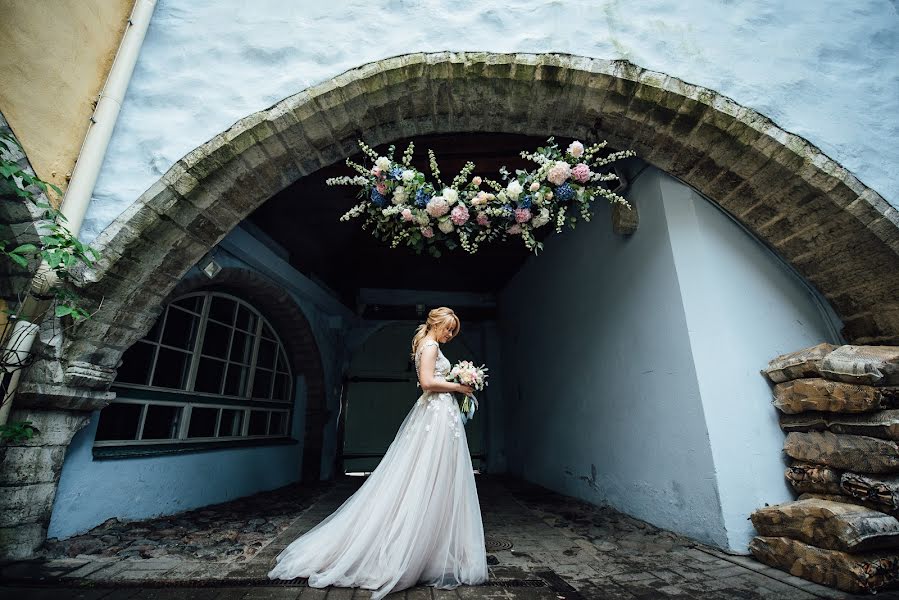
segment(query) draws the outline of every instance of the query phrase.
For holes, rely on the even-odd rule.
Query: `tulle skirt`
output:
[[[358,587],[373,590],[372,599],[378,600],[388,593],[420,584],[449,589],[465,584],[480,584],[488,579],[482,520],[469,451],[458,405],[450,393],[425,393],[417,401],[403,422],[382,460],[363,485],[334,512],[285,548],[276,558],[276,565],[267,575],[272,579],[308,578],[309,587]]]

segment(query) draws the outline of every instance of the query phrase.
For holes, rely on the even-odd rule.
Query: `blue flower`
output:
[[[427,204],[431,198],[431,195],[424,190],[420,189],[416,192],[415,199],[415,207],[423,208],[427,206]]]
[[[567,202],[573,199],[575,195],[575,191],[568,183],[564,183],[556,188],[554,195],[556,199],[560,202]]]
[[[391,169],[389,173],[391,177],[398,181],[402,179],[403,169],[399,167],[393,167],[395,168]]]
[[[532,200],[531,196],[527,195],[521,198],[518,203],[518,208],[531,208],[532,204]]]
[[[376,189],[372,188],[370,196],[372,202],[375,206],[379,207],[383,207],[387,205],[388,201],[387,197],[383,195]]]

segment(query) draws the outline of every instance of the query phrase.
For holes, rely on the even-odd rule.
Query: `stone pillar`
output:
[[[0,556],[7,558],[24,558],[32,555],[44,542],[59,479],[67,447],[76,432],[88,423],[90,416],[88,412],[61,410],[44,410],[33,408],[22,408],[12,410],[11,421],[31,421],[40,433],[30,440],[0,446]]]
[[[25,558],[33,555],[45,541],[58,484],[67,448],[75,434],[88,423],[92,412],[105,406],[116,396],[107,390],[112,379],[95,381],[100,389],[85,387],[82,383],[85,377],[66,376],[66,371],[74,369],[72,364],[67,366],[61,355],[62,340],[57,323],[51,319],[42,323],[40,335],[34,349],[36,360],[28,369],[14,399],[10,421],[30,421],[39,432],[30,440],[0,445],[0,558]],[[98,377],[108,377],[106,370],[97,368]]]

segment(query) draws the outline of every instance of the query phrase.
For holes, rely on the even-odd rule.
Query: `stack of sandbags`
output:
[[[774,382],[774,405],[778,409],[781,427],[787,434],[783,450],[793,460],[785,477],[801,497],[798,501],[760,509],[751,518],[760,535],[749,546],[756,559],[804,578],[851,592],[872,592],[899,584],[899,462],[899,381],[899,347],[875,346],[836,346],[824,344],[775,358],[763,372]]]

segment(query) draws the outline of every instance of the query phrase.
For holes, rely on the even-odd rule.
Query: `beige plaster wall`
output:
[[[96,99],[113,61],[133,5],[133,0],[0,0],[0,109],[23,146],[30,162],[38,176],[65,189],[86,132]]]

